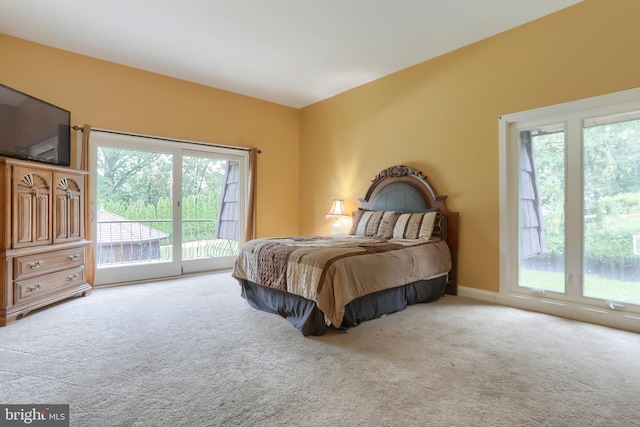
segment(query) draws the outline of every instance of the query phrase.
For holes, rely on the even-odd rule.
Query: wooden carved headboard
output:
[[[446,196],[438,195],[423,173],[411,167],[400,165],[386,168],[375,176],[364,198],[360,198],[361,208],[378,211],[383,210],[404,213],[413,213],[436,209],[444,219],[443,223],[444,229],[441,234],[448,244],[452,258],[452,268],[449,274],[449,282],[447,286],[446,293],[457,296],[457,265],[458,243],[458,231],[459,213],[449,211],[445,204]]]

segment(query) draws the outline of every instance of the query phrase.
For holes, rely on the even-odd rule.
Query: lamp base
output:
[[[342,224],[341,224],[339,219],[335,219],[337,220],[332,224],[331,230],[331,234],[334,235],[342,234]]]

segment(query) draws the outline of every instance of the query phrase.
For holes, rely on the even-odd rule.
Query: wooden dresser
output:
[[[0,231],[0,277],[2,281],[0,289],[0,326],[4,326],[35,309],[73,296],[88,295],[93,288],[86,280],[85,271],[86,248],[90,244],[85,238],[84,209],[85,197],[84,189],[86,172],[40,163],[24,161],[0,157],[0,211],[4,215]]]

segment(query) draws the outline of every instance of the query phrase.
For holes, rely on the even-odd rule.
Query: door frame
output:
[[[223,257],[212,262],[212,258],[185,261],[181,259],[182,245],[182,157],[185,153],[202,154],[207,157],[212,156],[225,159],[232,159],[240,163],[241,178],[243,182],[240,186],[239,247],[244,243],[246,220],[246,206],[249,154],[248,150],[183,140],[177,140],[145,135],[133,134],[97,129],[92,129],[89,145],[89,164],[91,177],[97,177],[97,146],[110,146],[134,150],[160,152],[171,154],[173,158],[172,179],[172,213],[173,223],[172,260],[151,263],[98,267],[94,259],[95,276],[94,285],[96,286],[135,282],[174,277],[184,274],[228,269],[232,267],[235,257]],[[97,235],[97,179],[90,179],[90,225],[93,237]]]

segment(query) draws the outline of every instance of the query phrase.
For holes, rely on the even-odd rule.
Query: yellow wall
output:
[[[89,124],[93,127],[243,147],[259,147],[263,152],[258,159],[258,210],[257,231],[259,236],[296,234],[298,230],[298,168],[299,110],[103,61],[37,44],[0,34],[0,83],[7,85],[71,111],[72,124]]]
[[[73,124],[90,124],[95,127],[247,147],[258,146],[265,152],[259,157],[258,192],[258,236],[328,233],[331,222],[324,217],[334,196],[346,199],[348,209],[354,209],[376,173],[390,165],[405,164],[423,171],[441,194],[447,194],[449,208],[460,212],[459,284],[489,291],[498,291],[499,261],[498,124],[499,115],[640,86],[640,59],[637,55],[640,31],[635,18],[640,15],[640,3],[636,0],[587,0],[577,5],[531,23],[394,74],[303,109],[298,110],[78,55],[0,34],[0,82],[71,110]]]
[[[303,109],[301,114],[300,167],[300,233],[305,234],[328,232],[331,224],[324,216],[334,197],[344,198],[353,210],[377,172],[394,164],[405,164],[423,171],[440,194],[446,194],[449,209],[460,211],[459,285],[498,292],[499,270],[499,233],[498,116],[504,114],[622,90],[640,86],[640,26],[636,23],[640,12],[640,3],[636,0],[587,0],[582,3],[531,23],[415,66]]]

